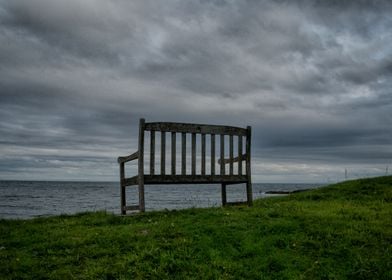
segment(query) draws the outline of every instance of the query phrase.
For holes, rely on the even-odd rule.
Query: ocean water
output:
[[[85,182],[21,181],[0,181],[0,218],[6,219],[27,218],[65,214],[72,214],[80,212],[104,210],[108,212],[120,214],[120,188],[118,182]],[[216,207],[221,205],[220,184],[207,184],[205,185],[149,185],[145,186],[146,211],[170,209],[181,209],[195,207]],[[264,192],[271,191],[288,191],[320,187],[322,184],[261,184],[253,183],[253,197],[257,198],[269,196]],[[246,199],[245,184],[227,186],[227,201],[240,201]],[[136,187],[127,187],[127,205],[137,204],[138,196]]]

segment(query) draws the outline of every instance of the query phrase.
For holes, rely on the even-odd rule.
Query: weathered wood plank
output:
[[[220,135],[220,161],[222,162],[224,161],[225,151],[225,146],[224,135]],[[220,166],[220,175],[225,175],[225,166],[226,165],[222,164]]]
[[[201,174],[204,175],[206,174],[206,136],[207,135],[203,134],[201,136]]]
[[[176,132],[172,132],[171,135],[171,174],[174,175],[176,174]]]
[[[138,205],[128,205],[130,206],[125,206],[125,210],[127,211],[131,211],[140,210],[140,206]]]
[[[155,131],[151,131],[150,140],[150,174],[154,175],[155,173]]]
[[[140,211],[143,212],[145,211],[145,207],[144,186],[144,137],[145,125],[145,121],[144,119],[140,119],[139,126],[139,138],[138,149],[139,153],[138,168],[138,175],[139,195],[139,201]]]
[[[166,167],[165,162],[166,164],[166,134],[165,132],[161,132],[161,174],[165,174]]]
[[[121,214],[124,215],[126,214],[126,210],[124,208],[126,204],[126,195],[124,178],[125,176],[125,164],[126,163],[122,162],[120,164],[120,187],[121,197],[120,204],[121,202],[120,208],[121,206]]]
[[[251,127],[249,126],[247,127],[246,146],[246,169],[247,181],[246,185],[247,195],[247,201],[249,206],[251,206],[253,203],[252,189],[251,176]]]
[[[179,123],[167,122],[152,122],[150,123],[146,123],[145,130],[163,131],[168,132],[177,132],[181,133],[183,132],[187,133],[210,134],[216,134],[221,135],[219,134],[230,135],[237,135],[246,136],[246,129],[238,127],[228,126],[213,125],[199,124]]]
[[[186,134],[184,131],[182,134],[182,152],[181,159],[182,157],[181,164],[181,174],[184,175],[186,174]]]
[[[120,157],[118,157],[118,163],[121,163],[119,164],[131,161],[137,159],[139,155],[138,151],[128,156]]]
[[[235,202],[227,202],[225,206],[243,206],[247,205],[247,202],[239,201]]]
[[[191,174],[194,175],[196,174],[196,133],[192,133],[192,138],[191,143],[192,147],[191,156]]]
[[[229,164],[231,162],[236,163],[234,162],[238,162],[240,161],[240,157],[238,155],[236,158],[235,156],[232,160],[229,158],[225,158],[223,162],[225,164]],[[245,161],[246,159],[246,154],[243,154],[241,158],[242,161]],[[220,158],[218,161],[218,164],[222,164],[222,162]]]
[[[121,185],[123,185],[123,181],[125,178],[125,164],[126,163],[122,162],[120,164],[120,181]]]
[[[225,206],[227,202],[226,188],[226,184],[224,183],[222,183],[221,186],[222,203],[223,206]]]
[[[211,175],[215,175],[215,135],[213,134],[211,134],[211,148],[210,146],[211,152]]]
[[[238,138],[238,174],[241,175],[242,175],[242,162],[243,158],[242,153],[243,148],[242,147],[242,138],[244,137],[240,136]]]
[[[194,184],[225,183],[229,184],[230,183],[244,183],[248,180],[246,175],[237,176],[239,175],[145,175],[144,178],[146,184],[185,184],[189,183]]]
[[[229,168],[229,174],[232,175],[233,175],[233,161],[234,163],[233,158],[233,135],[230,135],[229,138],[229,161],[230,159],[229,165],[230,163]]]
[[[123,185],[126,186],[138,185],[139,183],[139,177],[137,176],[133,176],[135,177],[125,178],[123,179],[122,182]]]

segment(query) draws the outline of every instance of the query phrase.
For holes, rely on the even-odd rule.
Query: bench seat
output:
[[[144,175],[144,184],[210,184],[219,183],[234,184],[247,183],[247,175]],[[134,185],[138,185],[138,176],[133,176],[135,177],[126,178],[124,182],[126,186]]]

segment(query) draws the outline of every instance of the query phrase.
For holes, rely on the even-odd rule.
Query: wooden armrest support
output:
[[[229,164],[231,162],[239,162],[240,160],[238,155],[237,157],[234,157],[231,161],[228,157],[228,159],[224,159],[223,162],[223,164]],[[243,154],[242,157],[242,161],[245,161],[246,159],[246,154]],[[221,159],[218,159],[218,164],[222,164],[221,161],[222,163]]]
[[[118,157],[118,163],[123,163],[137,159],[139,157],[139,153],[138,151],[128,156],[122,157]]]

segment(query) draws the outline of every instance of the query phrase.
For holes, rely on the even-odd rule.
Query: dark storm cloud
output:
[[[38,0],[34,1],[0,1],[0,148],[2,156],[0,174],[4,178],[28,178],[39,170],[44,174],[54,171],[58,178],[83,178],[83,170],[96,176],[101,170],[103,178],[116,179],[115,156],[133,151],[136,147],[138,117],[144,116],[148,120],[218,123],[243,126],[252,125],[254,133],[254,175],[279,174],[284,179],[286,174],[309,171],[309,178],[321,180],[327,176],[335,176],[334,166],[353,164],[385,165],[391,163],[392,121],[392,48],[392,6],[390,1],[167,1],[61,1]],[[317,161],[317,165],[297,168],[297,164]]]

